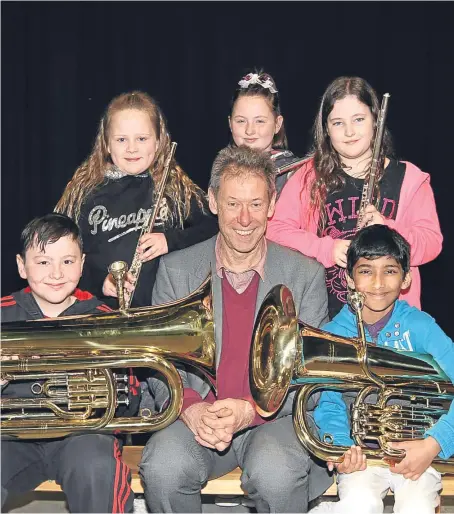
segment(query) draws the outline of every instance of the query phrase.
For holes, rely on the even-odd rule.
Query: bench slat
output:
[[[241,488],[240,479],[241,472],[240,467],[225,475],[214,480],[210,480],[202,491],[202,494],[219,495],[243,495],[244,493]],[[143,489],[140,478],[138,474],[138,465],[141,458],[143,446],[125,446],[123,449],[123,460],[130,467],[132,475],[131,485],[132,489],[135,493],[143,493]],[[443,485],[442,496],[454,496],[454,476],[443,476]],[[54,481],[45,481],[34,490],[36,491],[57,492],[62,490]],[[323,496],[336,496],[337,492],[337,485],[333,483]]]
[[[208,482],[202,492],[202,494],[219,495],[243,495],[244,493],[241,488],[240,481],[241,470],[238,468],[228,474],[214,480]],[[39,485],[34,491],[56,492],[61,491],[61,487],[53,481],[46,481]],[[143,489],[139,475],[136,473],[132,473],[131,488],[136,493],[143,493]]]

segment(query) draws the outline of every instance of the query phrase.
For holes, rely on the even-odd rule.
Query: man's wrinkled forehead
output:
[[[261,189],[261,185],[263,184],[265,191],[268,192],[268,185],[263,173],[263,171],[254,169],[247,169],[239,167],[233,167],[231,166],[225,170],[220,180],[219,193],[225,193],[226,188],[230,189],[232,186],[240,188],[247,182],[249,182],[249,179],[254,178],[258,180],[257,189]]]

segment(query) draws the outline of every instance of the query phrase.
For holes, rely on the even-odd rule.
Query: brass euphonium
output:
[[[250,354],[250,387],[258,413],[266,418],[273,415],[280,409],[290,389],[298,389],[293,408],[293,420],[296,433],[300,441],[312,454],[324,461],[342,462],[343,454],[350,448],[342,446],[335,446],[328,435],[323,442],[311,432],[308,414],[308,399],[315,393],[325,390],[356,393],[351,413],[351,437],[367,456],[369,465],[388,466],[400,461],[405,456],[404,452],[390,448],[388,442],[422,439],[425,433],[442,415],[447,413],[454,396],[454,387],[448,377],[430,356],[375,346],[365,340],[361,316],[361,297],[352,297],[356,304],[360,337],[352,338],[337,336],[309,326],[298,320],[290,290],[284,286],[275,286],[269,293],[262,305],[256,320]],[[441,473],[454,473],[454,459],[444,460],[436,458],[431,465]],[[376,394],[376,402],[370,403],[365,401]],[[373,443],[377,448],[371,448],[368,443]]]
[[[10,381],[32,381],[25,398],[3,398],[1,402],[1,434],[24,438],[47,438],[64,436],[79,431],[94,431],[147,432],[163,429],[177,418],[181,410],[183,393],[182,382],[173,363],[182,363],[195,367],[213,382],[215,373],[215,345],[211,298],[211,281],[209,276],[198,289],[183,299],[160,306],[136,308],[126,311],[116,311],[90,315],[73,316],[24,322],[3,323],[1,355],[7,358],[18,356],[18,360],[2,360],[1,378]],[[164,375],[170,391],[169,406],[157,415],[142,411],[138,417],[120,418],[114,414],[121,401],[118,396],[127,392],[127,377],[111,370],[129,368],[149,368]]]

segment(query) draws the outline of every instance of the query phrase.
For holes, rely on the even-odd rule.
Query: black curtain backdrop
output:
[[[454,7],[452,2],[169,2],[2,2],[2,97],[2,231],[1,292],[3,296],[25,285],[18,276],[15,261],[21,228],[33,217],[52,211],[73,171],[89,154],[103,109],[115,94],[134,89],[145,90],[159,101],[167,117],[173,139],[178,142],[177,159],[192,178],[206,189],[211,165],[216,152],[229,142],[227,119],[231,95],[240,77],[256,65],[273,74],[280,92],[290,148],[301,156],[309,148],[311,127],[319,99],[328,83],[339,75],[358,75],[367,79],[380,94],[391,92],[388,120],[398,157],[412,162],[431,174],[444,239],[444,250],[434,262],[422,266],[423,306],[453,336],[449,321],[453,285],[454,233],[450,227],[454,184],[452,155],[454,127]]]

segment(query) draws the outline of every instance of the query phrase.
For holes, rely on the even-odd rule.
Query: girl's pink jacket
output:
[[[436,258],[441,251],[443,238],[441,232],[432,189],[430,185],[430,176],[411,163],[405,161],[406,169],[403,181],[395,220],[385,220],[388,226],[397,230],[411,244],[411,263],[412,283],[409,289],[400,295],[400,299],[404,299],[411,305],[421,309],[421,282],[418,267]],[[266,238],[299,251],[304,255],[315,258],[326,267],[334,266],[333,249],[335,240],[328,236],[324,237],[317,237],[317,226],[319,213],[313,213],[310,208],[310,189],[315,176],[310,158],[289,180],[281,192],[274,215],[268,224]]]

